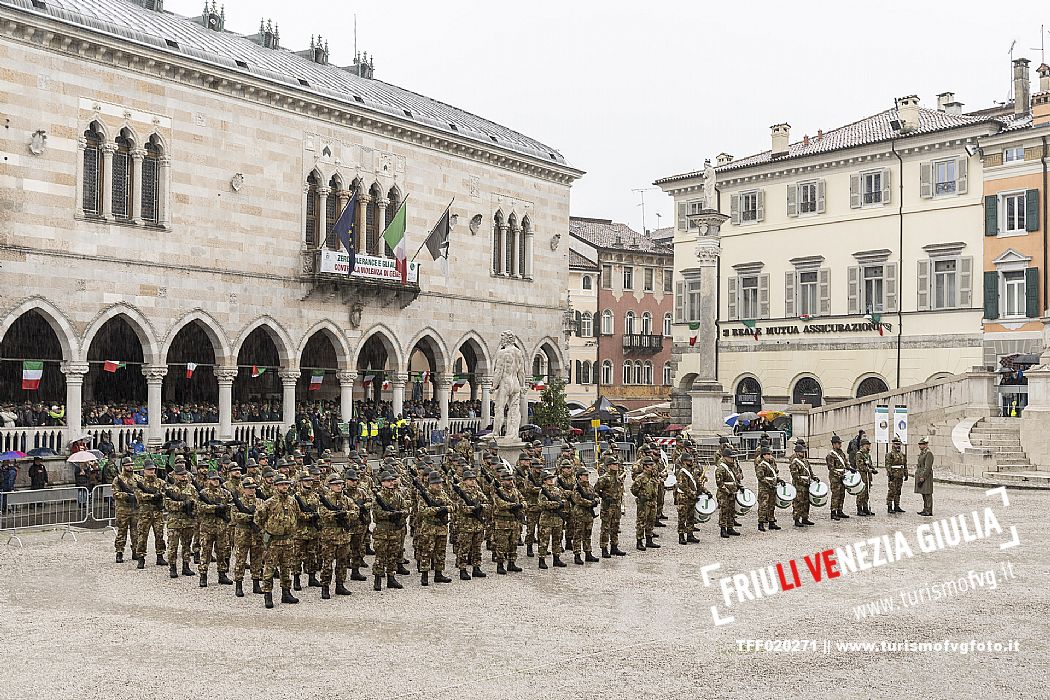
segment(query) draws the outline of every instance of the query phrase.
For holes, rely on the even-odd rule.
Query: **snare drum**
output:
[[[735,510],[736,515],[744,516],[757,504],[757,498],[755,493],[751,490],[745,487],[741,487],[736,493]]]
[[[708,521],[717,509],[717,502],[715,498],[706,494],[701,494],[698,499],[694,508],[697,521],[701,523]]]
[[[842,483],[846,491],[852,495],[860,495],[866,488],[859,472],[847,470],[844,474],[842,479]]]
[[[775,502],[777,507],[783,509],[791,507],[796,497],[797,492],[794,486],[790,483],[786,482],[777,486],[775,493]]]
[[[812,506],[821,507],[827,503],[829,490],[827,484],[822,481],[813,481],[809,487],[809,498]]]
[[[672,472],[670,472],[665,479],[663,483],[666,489],[672,489],[676,487],[677,481],[675,474]]]

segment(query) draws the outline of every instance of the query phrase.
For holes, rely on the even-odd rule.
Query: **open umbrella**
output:
[[[188,445],[184,440],[175,439],[164,442],[163,449],[169,449],[186,447]]]
[[[6,461],[11,460],[19,459],[27,456],[26,454],[20,451],[14,450],[12,451],[7,451],[0,454],[0,460]]]
[[[772,421],[781,416],[787,415],[785,412],[773,410],[762,410],[757,413],[758,416],[765,419],[765,420]]]
[[[57,454],[53,449],[47,448],[35,448],[37,449],[30,450],[27,454],[27,456],[40,457],[52,456],[56,456]]]
[[[760,417],[757,413],[753,412],[743,412],[738,415],[738,421],[748,421],[755,420]]]
[[[735,413],[725,417],[724,424],[730,427],[734,427],[739,419],[739,414]]]
[[[668,426],[667,430],[670,432],[684,430],[690,427],[685,425],[675,423]]]
[[[100,460],[104,458],[105,456],[101,451],[96,449],[92,449],[87,451],[94,455],[95,455],[96,458]]]
[[[90,451],[80,451],[69,456],[66,461],[72,463],[79,463],[92,461],[96,461],[99,459]]]
[[[540,430],[540,426],[533,424],[522,425],[519,429],[519,432]]]

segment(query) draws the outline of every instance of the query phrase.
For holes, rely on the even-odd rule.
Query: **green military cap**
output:
[[[642,462],[643,466],[646,466],[655,464],[654,460],[650,457],[643,457]]]
[[[502,469],[499,474],[499,478],[502,480],[512,480],[514,475],[512,471],[508,469]]]
[[[328,478],[326,482],[328,485],[339,484],[345,484],[345,479],[337,475],[333,475]]]
[[[320,475],[321,474],[321,470],[319,468],[315,467],[311,467],[308,471],[310,475],[315,476],[315,477]]]
[[[121,466],[133,466],[134,462],[132,458],[130,457],[124,457],[121,461]]]
[[[324,457],[329,457],[333,456],[333,453],[331,449],[326,448],[322,453],[323,458]]]
[[[299,482],[305,482],[312,481],[316,480],[316,476],[308,472],[302,473],[299,477]]]
[[[347,480],[352,481],[356,481],[360,480],[360,475],[357,470],[351,468],[344,470],[343,476]]]
[[[558,461],[559,468],[573,468],[573,461],[569,459],[563,459]]]
[[[609,453],[605,455],[604,460],[605,464],[613,464],[619,462],[618,456],[614,453]]]
[[[869,439],[865,437],[861,439],[860,444],[861,446],[866,445],[870,445],[871,443]]]
[[[730,457],[734,458],[738,455],[735,449],[731,444],[727,444],[722,447],[721,453],[723,457]]]
[[[899,437],[894,437],[892,441],[892,443],[898,445],[902,444],[902,442]]]
[[[684,452],[681,457],[682,461],[691,462],[694,460],[694,456],[690,453],[688,452]]]
[[[580,476],[589,475],[589,472],[587,468],[583,467],[578,467],[575,472],[575,476]]]
[[[255,489],[257,486],[256,482],[250,477],[246,477],[241,484],[241,489]]]
[[[220,479],[220,474],[216,471],[208,471],[205,478],[208,480],[215,479],[217,480]]]
[[[143,464],[143,470],[152,469],[157,469],[156,464],[152,460],[146,459]]]
[[[384,454],[387,455],[394,455],[396,454],[396,450],[393,445],[388,445],[385,450]]]
[[[769,445],[766,445],[761,448],[760,454],[764,455],[768,454],[772,454],[773,450],[772,449]]]
[[[542,480],[545,481],[555,478],[555,473],[551,470],[547,469],[542,472]]]
[[[271,468],[267,468],[263,473],[263,478],[272,478],[276,476],[277,472]]]
[[[440,484],[444,482],[442,475],[436,471],[431,471],[427,478],[428,484]]]
[[[467,469],[463,471],[462,477],[464,480],[471,479],[476,479],[478,475],[473,469]]]
[[[794,448],[795,453],[802,453],[806,451],[806,446],[804,442],[800,441],[795,443]]]
[[[246,467],[257,467],[258,465],[255,459],[249,456],[246,460]]]
[[[543,443],[539,440],[534,440],[530,445],[534,448],[543,447]]]
[[[178,476],[185,476],[189,474],[185,467],[181,465],[177,465],[173,471],[173,475]]]
[[[290,479],[286,475],[280,474],[275,481],[275,485],[288,484],[292,483]]]
[[[379,475],[379,479],[381,482],[386,481],[395,481],[397,477],[392,472],[388,471],[384,471]]]
[[[831,443],[834,444],[841,444],[842,441],[840,437],[836,434],[831,437]]]
[[[235,462],[231,462],[227,470],[231,472],[234,471],[242,471],[242,468],[239,463]]]

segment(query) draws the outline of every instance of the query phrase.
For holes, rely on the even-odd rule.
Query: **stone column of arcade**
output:
[[[238,367],[217,367],[214,372],[218,385],[218,400],[219,418],[218,439],[226,441],[234,439],[232,424],[232,385],[238,373]]]
[[[66,443],[83,437],[82,392],[84,378],[90,368],[87,362],[62,362],[61,370],[65,376],[66,386],[66,411],[65,415],[67,430]]]
[[[403,409],[405,390],[409,375],[405,373],[395,373],[392,377],[391,381],[392,395],[392,410],[395,418],[403,414]]]
[[[149,365],[144,365],[141,370],[147,381],[147,410],[148,414],[147,439],[143,442],[152,450],[156,450],[162,447],[164,441],[162,409],[162,393],[163,381],[168,371],[167,366]]]
[[[340,410],[342,422],[348,422],[352,420],[353,416],[353,387],[358,373],[351,371],[340,371],[336,373],[336,377],[340,384]]]
[[[491,400],[492,379],[486,375],[479,378],[481,389],[481,410],[480,417],[482,430],[486,429],[492,421],[490,404]]]
[[[281,369],[278,372],[282,385],[282,423],[285,430],[289,427],[294,425],[295,421],[295,395],[296,385],[301,373],[300,369],[298,367]]]
[[[449,400],[452,381],[442,374],[437,380],[437,398],[440,410],[439,427],[443,430],[448,429],[449,419]]]

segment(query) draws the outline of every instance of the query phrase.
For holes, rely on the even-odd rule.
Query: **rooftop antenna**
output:
[[[1040,25],[1040,47],[1038,47],[1039,52],[1040,50],[1041,64],[1045,62],[1045,39],[1046,33],[1045,25]],[[1030,50],[1034,51],[1037,48],[1033,47]]]
[[[661,225],[662,214],[658,212],[657,211],[656,215],[658,223],[657,225],[657,229],[661,228],[660,223]]]
[[[642,219],[642,232],[644,233],[646,229],[645,222],[645,210],[644,193],[647,191],[652,191],[660,189],[655,187],[648,188],[635,188],[631,190],[640,194],[640,203]]]
[[[1016,43],[1016,39],[1012,41],[1009,51],[1008,51],[1010,59],[1010,78],[1009,89],[1007,97],[1007,102],[1010,102],[1014,100],[1013,82],[1013,62],[1014,50]]]
[[[357,20],[356,13],[354,13],[354,49],[355,61],[357,54]]]

